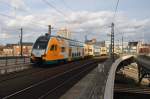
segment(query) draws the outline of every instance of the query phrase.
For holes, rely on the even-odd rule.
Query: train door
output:
[[[69,48],[69,61],[71,61],[72,55],[71,57],[72,53],[72,48]]]
[[[84,58],[84,54],[85,56],[84,51],[85,49],[83,47],[81,50],[81,57]]]

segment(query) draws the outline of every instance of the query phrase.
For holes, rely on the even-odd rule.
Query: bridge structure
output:
[[[110,58],[107,59],[104,63],[100,63],[92,73],[92,77],[87,77],[87,80],[84,80],[88,82],[90,81],[94,81],[89,83],[91,85],[85,84],[84,85],[89,88],[84,88],[83,87],[84,91],[78,94],[82,94],[76,99],[113,99],[114,97],[114,89],[115,79],[116,71],[117,71],[132,63],[136,62],[138,67],[138,73],[139,83],[141,82],[144,77],[150,77],[150,69],[149,64],[150,66],[149,56],[140,56],[130,55],[126,55],[119,58],[116,58],[115,61]],[[70,95],[72,96],[69,91],[62,95],[66,98],[61,97],[60,99],[70,99],[66,97],[68,96],[66,95]],[[81,81],[79,81],[80,85],[83,85],[83,82]],[[72,89],[73,90],[77,91],[78,90]],[[127,91],[129,90],[125,90],[123,91]],[[133,92],[136,92],[134,91],[130,90]],[[0,91],[2,91],[1,89]],[[74,94],[73,92],[72,94]],[[93,77],[95,78],[92,78]],[[93,80],[94,79],[96,80]]]
[[[136,57],[136,61],[138,65],[138,70],[139,74],[138,72],[139,76],[138,75],[139,78],[139,84],[141,82],[143,78],[150,78],[150,57],[145,55],[140,55]]]
[[[123,67],[124,66],[126,66],[130,64],[134,61],[134,56],[130,55],[126,56],[124,56],[118,59],[113,63],[112,64],[111,68],[110,69],[106,83],[104,95],[104,99],[113,99],[114,93],[114,82],[115,78],[116,70]]]
[[[125,66],[129,66],[129,64],[137,62],[135,63],[137,63],[138,71],[138,80],[139,84],[140,84],[143,78],[149,78],[150,76],[150,57],[145,55],[146,56],[141,55],[143,56],[139,55],[135,56],[136,55],[125,55],[127,56],[123,56],[118,59],[113,63],[112,64],[111,68],[110,68],[106,84],[105,89],[104,95],[104,99],[113,99],[114,97],[114,92],[115,88],[114,87],[114,83],[116,71],[121,69],[125,67]],[[148,90],[149,93],[149,89],[146,89],[145,88],[143,92],[143,89],[144,88],[129,88],[131,90],[129,90],[126,88],[122,89],[119,90],[121,91],[129,92],[133,89],[133,91],[131,92],[136,93],[147,94],[147,93]],[[146,92],[145,90],[147,90]]]

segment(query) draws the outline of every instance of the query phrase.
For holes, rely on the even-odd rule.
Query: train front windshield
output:
[[[39,37],[36,41],[33,47],[33,49],[41,49],[42,50],[47,48],[48,40],[49,42],[48,38],[44,37]]]

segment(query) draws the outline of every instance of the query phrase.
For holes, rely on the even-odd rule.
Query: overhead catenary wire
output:
[[[16,9],[20,11],[21,12],[31,13],[31,14],[33,13],[29,10],[19,9],[14,6],[11,5],[3,1],[0,1],[0,3],[4,4],[14,9]],[[43,24],[39,22],[32,20],[31,19],[30,23],[36,25],[38,25],[46,27],[48,26],[45,24]],[[15,18],[17,17],[8,15],[1,13],[0,13],[0,15],[11,19],[17,19]]]
[[[4,4],[8,6],[9,7],[14,8],[12,9],[16,9],[19,11],[29,12],[27,10],[21,9],[17,9],[18,8],[16,7],[11,5],[3,1],[0,1],[1,4]]]
[[[117,0],[117,2],[114,9],[114,14],[112,19],[111,28],[111,36],[110,34],[111,37],[110,42],[111,40],[110,49],[110,56],[113,62],[115,61],[114,50],[115,50],[114,46],[115,48],[114,44],[115,46],[115,41],[114,43],[115,39],[114,32],[114,28],[115,24],[114,23],[117,11],[118,10],[119,0]]]
[[[0,13],[0,16],[6,17],[10,19],[14,19],[14,17],[12,16],[7,15],[2,13]]]
[[[77,12],[67,4],[65,0],[62,0],[62,1],[66,8],[67,7],[70,11],[75,12]],[[79,18],[82,18],[82,16],[79,12],[78,14]]]
[[[50,7],[54,9],[56,11],[61,15],[65,17],[67,17],[64,13],[51,4],[50,2],[46,0],[41,0]]]
[[[16,21],[19,17],[17,15],[17,17],[13,15],[6,14],[2,13],[0,13],[0,16],[3,16],[5,18],[12,19],[16,19]],[[39,22],[32,20],[28,21],[30,22],[26,21],[30,24],[38,25],[46,27],[49,25],[43,24],[42,24]],[[15,6],[11,6],[11,5],[4,2],[3,4],[4,4],[12,8],[17,9]],[[23,10],[19,10],[19,11],[28,12],[28,11],[21,9]],[[58,30],[56,29],[52,30],[54,31]],[[15,30],[14,28],[13,31]]]
[[[16,17],[15,17],[1,13],[0,12],[0,16],[3,16],[10,19],[16,19]],[[38,25],[42,26],[46,26],[44,27],[47,28],[47,25],[42,24],[44,25],[38,23],[38,22],[31,21],[30,24]],[[10,30],[16,30],[14,29],[9,29],[2,27],[2,29],[8,30],[12,31]],[[53,28],[54,31],[60,30],[54,27]],[[31,30],[35,30],[37,29],[33,29]]]
[[[65,0],[60,0],[63,2],[64,6],[68,8],[71,12],[77,12],[67,4]],[[78,15],[80,21],[80,18],[82,18],[82,16],[79,12]],[[83,32],[83,31],[78,32],[80,31],[76,32],[72,32],[75,33],[79,33]],[[84,31],[85,32],[83,33],[88,33],[86,32]],[[77,22],[77,21],[78,20],[74,21]],[[84,35],[86,36],[87,34]],[[90,34],[91,34],[91,33],[90,32]]]
[[[10,19],[18,19],[16,17],[12,16],[6,14],[0,13],[0,16],[6,17]],[[32,20],[31,19],[30,24],[31,24],[43,26],[47,26],[47,25],[39,23],[40,22],[36,22]]]
[[[3,1],[0,1],[0,3],[4,4],[12,8],[20,11],[20,12],[24,12],[32,14],[33,12],[28,10],[20,9],[7,3]],[[31,19],[32,25],[34,22],[36,26],[38,23],[38,25],[47,27],[49,24],[43,24],[39,22],[32,20]],[[13,19],[15,17],[3,14],[0,16],[5,16],[11,18]],[[62,21],[57,21],[57,22],[61,23],[63,22]],[[41,20],[45,20],[45,18],[40,19],[42,18],[39,19]],[[66,17],[67,19],[67,15],[64,14]],[[66,19],[65,21],[63,23],[67,23],[66,22]],[[51,5],[54,7],[56,6]],[[47,0],[47,2],[48,2],[48,1]],[[26,5],[27,7],[27,4]],[[63,13],[63,12],[62,11],[62,13]],[[37,20],[37,19],[36,18],[36,20]],[[12,17],[13,17],[13,18],[12,18]]]
[[[117,0],[117,4],[116,2],[114,13],[113,18],[114,20],[116,18],[117,10],[118,12],[119,1],[121,0]]]
[[[65,0],[62,0],[63,4],[68,8],[69,8],[69,10],[74,12],[74,8],[73,10],[70,6],[69,7]]]

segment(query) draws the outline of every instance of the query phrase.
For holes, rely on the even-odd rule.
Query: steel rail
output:
[[[47,68],[46,70],[43,68],[36,68],[37,69],[39,70],[37,71],[32,71],[29,73],[26,73],[22,75],[14,76],[13,75],[9,77],[5,78],[7,79],[2,79],[2,81],[0,77],[0,83],[5,81],[10,80],[16,78],[27,76],[33,74],[38,73],[38,74],[43,72],[50,71],[48,70],[52,68]],[[87,60],[83,60],[85,61],[82,60],[80,61],[76,61],[74,62],[61,65],[58,65],[57,67],[65,65],[72,65],[72,64],[76,65],[82,63],[80,62],[89,61]],[[33,70],[34,69],[35,70],[35,68],[33,68],[31,69]],[[31,65],[33,65],[32,63]],[[41,70],[42,70],[42,71],[41,72]]]
[[[50,78],[46,79],[34,84],[30,85],[30,86],[23,89],[15,92],[9,95],[2,98],[3,99],[7,99],[19,94],[23,92],[25,92],[25,91],[38,86],[48,81],[56,78],[64,74],[72,71],[78,69],[82,67],[75,67],[69,70],[55,75]],[[88,62],[88,63],[81,65],[84,66],[85,66],[94,62]],[[80,62],[80,64],[81,64],[81,63]],[[79,64],[78,63],[78,65],[79,65]]]
[[[79,76],[83,73],[87,71],[91,68],[91,66],[87,68],[86,69],[80,72],[76,75],[75,75],[70,78],[66,80],[62,83],[56,87],[52,89],[43,95],[38,98],[39,99],[43,99],[51,93],[53,92],[67,83],[74,79],[74,78]],[[81,67],[82,68],[85,66]],[[95,67],[95,64],[94,65]],[[93,65],[92,64],[92,66],[93,66]]]

